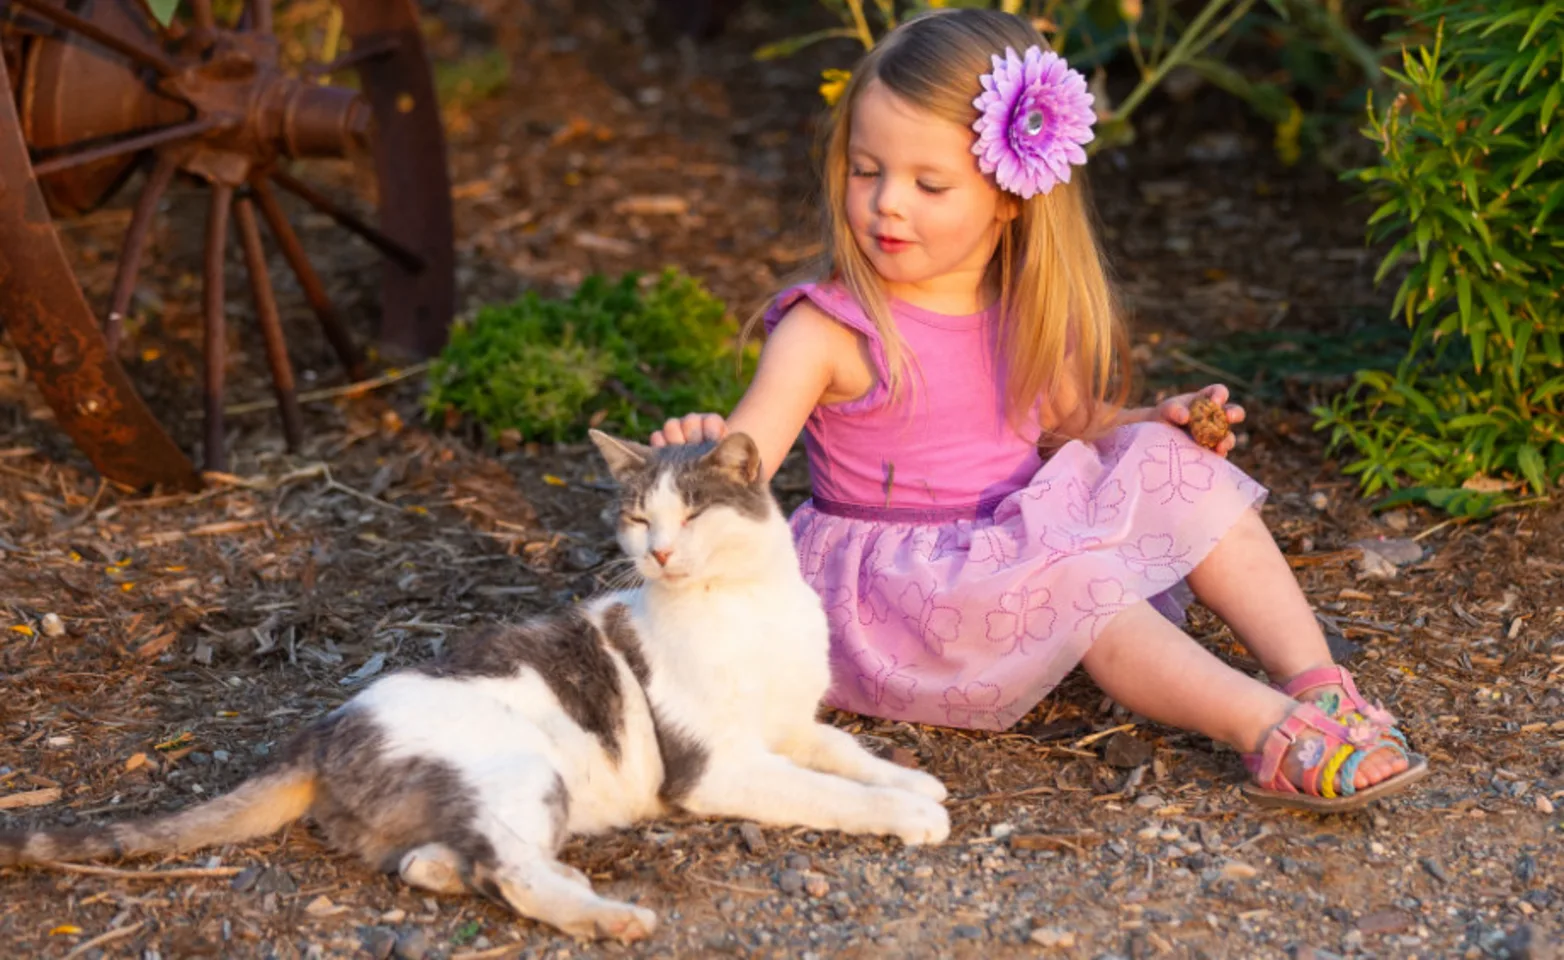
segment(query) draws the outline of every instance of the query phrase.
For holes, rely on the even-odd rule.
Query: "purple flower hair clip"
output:
[[[972,103],[981,113],[972,126],[979,136],[972,149],[984,174],[992,174],[1001,188],[1025,198],[1050,191],[1058,182],[1070,182],[1070,164],[1085,164],[1087,158],[1082,146],[1094,138],[1091,128],[1096,118],[1084,75],[1070,68],[1060,56],[1035,45],[1026,50],[1024,58],[1008,47],[1004,58],[993,56],[993,72],[980,76],[983,92]]]

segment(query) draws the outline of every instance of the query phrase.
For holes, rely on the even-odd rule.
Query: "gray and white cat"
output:
[[[788,526],[764,481],[756,445],[742,433],[705,446],[644,447],[594,432],[593,438],[622,489],[617,540],[644,579],[644,586],[599,597],[565,614],[457,638],[441,660],[386,676],[296,735],[275,767],[210,802],[159,818],[57,830],[0,832],[0,865],[169,853],[252,839],[307,815],[333,844],[418,887],[454,894],[471,889],[576,936],[639,940],[655,928],[654,912],[595,894],[586,877],[554,856],[567,837],[624,827],[676,807],[698,814],[898,837],[910,845],[947,838],[946,790],[937,779],[872,756],[848,733],[815,721],[828,681],[827,623],[818,597],[803,580]]]

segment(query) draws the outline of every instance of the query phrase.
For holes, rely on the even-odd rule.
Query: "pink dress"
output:
[[[1115,614],[1144,598],[1177,622],[1190,595],[1183,581],[1246,509],[1257,508],[1268,491],[1237,468],[1166,424],[1124,425],[1094,443],[1070,442],[1044,462],[1031,442],[1006,422],[994,354],[997,311],[951,317],[892,300],[892,313],[916,363],[906,395],[890,404],[884,350],[871,322],[848,292],[836,285],[807,285],[786,290],[764,319],[768,331],[802,297],[867,338],[879,381],[866,396],[816,408],[805,428],[813,495],[790,517],[804,575],[823,598],[831,628],[833,682],[826,703],[860,714],[939,725],[1000,730],[1010,727],[1057,686]]]

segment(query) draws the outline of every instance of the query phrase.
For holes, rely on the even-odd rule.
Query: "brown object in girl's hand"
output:
[[[1215,450],[1230,431],[1226,413],[1222,406],[1206,396],[1198,396],[1189,404],[1190,418],[1188,428],[1195,441],[1203,446]]]

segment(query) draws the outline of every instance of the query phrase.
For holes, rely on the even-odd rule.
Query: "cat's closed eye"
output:
[[[647,517],[636,514],[627,514],[621,514],[621,521],[627,525],[642,526],[649,526],[649,521]]]

